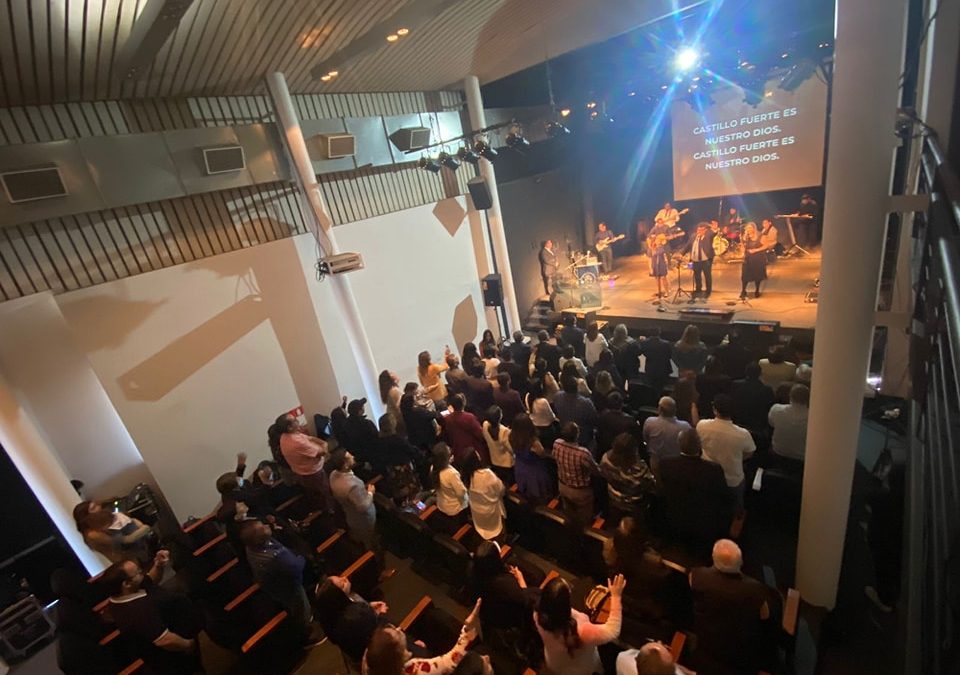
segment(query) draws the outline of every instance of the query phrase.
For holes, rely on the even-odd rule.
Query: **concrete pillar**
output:
[[[86,545],[73,520],[72,510],[81,501],[70,482],[70,478],[29,414],[24,408],[7,382],[0,373],[0,443],[42,506],[89,574],[96,575],[105,568],[104,561]]]
[[[509,336],[513,331],[522,329],[522,323],[519,314],[503,224],[502,215],[494,167],[492,163],[482,157],[480,161],[480,172],[487,184],[492,198],[492,207],[486,211],[492,245],[498,271],[502,279],[504,306],[507,318],[506,335]],[[464,81],[464,86],[471,129],[486,128],[486,123],[479,83],[477,76],[468,76]]]
[[[282,137],[293,162],[303,193],[307,198],[309,210],[314,215],[316,239],[329,256],[340,252],[333,230],[333,224],[320,190],[294,106],[283,74],[275,71],[267,76],[266,81],[282,133]],[[347,275],[332,275],[329,280],[365,392],[365,396],[376,420],[385,412],[379,394],[378,373],[373,353],[360,316],[358,306]]]
[[[797,562],[797,585],[803,599],[815,605],[832,609],[836,602],[858,440],[863,393],[871,344],[895,142],[893,131],[898,103],[898,77],[902,67],[906,0],[837,0],[834,68],[827,168],[822,268],[814,358],[814,375],[808,429]]]

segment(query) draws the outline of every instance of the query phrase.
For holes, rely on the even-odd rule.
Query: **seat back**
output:
[[[533,516],[536,527],[540,533],[542,545],[539,551],[544,555],[551,558],[561,565],[570,567],[579,568],[576,542],[572,531],[564,514],[554,509],[547,507],[538,507],[533,511]]]

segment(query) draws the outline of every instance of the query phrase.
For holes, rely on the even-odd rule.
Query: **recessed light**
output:
[[[329,74],[321,76],[321,81],[326,82],[330,81],[333,78]]]
[[[387,41],[391,43],[395,42],[399,40],[399,36],[396,34],[391,34],[386,37]]]
[[[408,35],[410,31],[408,28],[400,28],[396,31],[396,35],[400,36],[401,37]]]
[[[328,76],[332,78],[337,77],[339,73],[337,70],[332,70],[327,73]]]

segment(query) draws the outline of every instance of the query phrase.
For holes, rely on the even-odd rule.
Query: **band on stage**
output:
[[[716,259],[741,263],[741,299],[747,298],[748,286],[752,285],[753,297],[761,297],[760,285],[767,277],[767,265],[779,257],[799,251],[805,253],[819,243],[819,206],[810,194],[803,194],[795,213],[772,215],[760,220],[760,225],[744,216],[737,207],[731,206],[717,219],[698,222],[689,233],[681,219],[689,212],[689,208],[677,209],[667,201],[654,217],[652,228],[645,219],[637,223],[636,236],[640,251],[649,257],[650,275],[657,281],[657,297],[664,297],[668,291],[668,276],[673,269],[688,268],[692,270],[694,288],[690,302],[709,299],[713,290],[713,264]],[[593,250],[577,254],[568,251],[566,256],[560,253],[553,242],[548,240],[541,242],[539,261],[544,292],[548,297],[555,293],[558,274],[599,261],[599,269],[605,278],[615,278],[614,244],[627,236],[611,230],[604,222],[600,222],[594,234]]]

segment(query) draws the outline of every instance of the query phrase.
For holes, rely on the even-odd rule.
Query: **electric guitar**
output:
[[[659,218],[655,218],[655,225],[666,224],[671,226],[675,226],[679,219],[679,217],[689,212],[689,208],[685,208],[677,212],[676,218],[665,219]]]
[[[664,247],[670,241],[685,236],[685,232],[681,231],[673,234],[659,234],[647,238],[647,244],[651,254],[659,248]]]
[[[625,238],[626,234],[621,234],[616,236],[610,237],[596,241],[595,247],[598,252],[603,251],[614,243]]]

